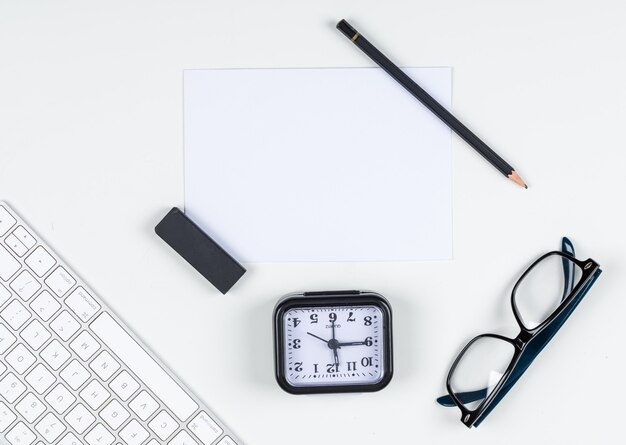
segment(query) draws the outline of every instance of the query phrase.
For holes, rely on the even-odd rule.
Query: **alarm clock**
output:
[[[292,394],[300,394],[379,391],[389,383],[393,374],[392,325],[392,312],[388,301],[378,293],[365,291],[326,291],[289,294],[281,299],[275,307],[274,318],[275,376],[281,388]]]

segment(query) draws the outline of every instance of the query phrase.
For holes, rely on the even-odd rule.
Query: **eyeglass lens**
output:
[[[451,377],[450,382],[452,391],[455,395],[468,410],[474,411],[495,388],[502,378],[513,357],[515,350],[511,343],[494,337],[487,336],[476,339],[468,348],[460,359]]]
[[[550,255],[545,258],[532,269],[528,273],[519,284],[514,296],[514,300],[523,325],[528,329],[533,329],[542,323],[557,309],[560,304],[569,294],[573,288],[581,279],[582,271],[580,267],[566,257],[558,255]]]

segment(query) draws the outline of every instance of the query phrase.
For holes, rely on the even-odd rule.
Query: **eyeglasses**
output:
[[[436,399],[443,406],[458,407],[462,413],[461,420],[467,427],[478,426],[498,404],[564,323],[602,272],[599,265],[592,259],[581,261],[575,258],[574,247],[569,239],[562,238],[562,251],[549,252],[537,259],[522,275],[513,288],[511,299],[513,312],[521,331],[514,339],[495,334],[485,334],[477,336],[468,343],[455,360],[449,372],[446,383],[448,395]]]

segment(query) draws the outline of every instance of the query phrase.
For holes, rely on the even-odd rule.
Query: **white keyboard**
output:
[[[12,445],[50,444],[61,445],[109,445],[113,444],[140,445],[236,445],[240,443],[202,402],[190,392],[89,288],[4,202],[0,201],[0,442]]]

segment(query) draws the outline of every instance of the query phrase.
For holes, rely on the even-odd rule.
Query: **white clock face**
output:
[[[377,306],[371,305],[362,306],[295,308],[286,312],[283,317],[284,347],[285,353],[284,374],[288,383],[297,387],[326,385],[365,385],[378,383],[384,375],[384,343],[383,314]]]

